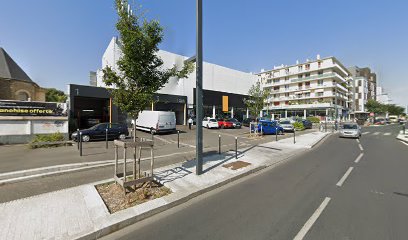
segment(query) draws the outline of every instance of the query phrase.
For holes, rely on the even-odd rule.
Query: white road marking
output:
[[[294,240],[302,240],[313,225],[319,217],[328,204],[331,199],[332,198],[326,197],[320,205],[308,220],[303,226],[302,228],[294,238]]]
[[[360,143],[360,140],[358,139],[355,140],[359,143]]]
[[[388,136],[392,134],[388,132],[383,134],[386,136]]]
[[[381,132],[377,132],[373,133],[373,135],[379,135],[380,133]]]
[[[359,143],[358,145],[361,151],[363,151],[364,150],[361,144]]]
[[[399,141],[402,143],[408,146],[408,143],[407,143],[403,141]]]
[[[347,178],[350,174],[353,169],[353,167],[350,167],[339,181],[336,185],[340,187],[341,187]]]
[[[363,132],[365,133],[361,133],[364,135],[371,133],[369,132]]]
[[[155,136],[154,135],[154,139],[157,139],[164,142],[168,144],[171,144],[172,142],[161,137]]]
[[[360,155],[356,158],[355,163],[358,163],[361,159],[363,157],[364,153],[360,153]]]

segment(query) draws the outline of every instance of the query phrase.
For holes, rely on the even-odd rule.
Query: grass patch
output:
[[[62,133],[58,132],[51,134],[40,134],[36,135],[34,139],[29,143],[29,148],[33,149],[37,148],[50,147],[56,147],[65,145],[57,142],[61,142],[65,141],[64,136]],[[42,143],[50,143],[48,144],[40,144]],[[55,142],[55,144],[51,144],[54,142]]]
[[[149,186],[150,183],[145,183],[139,187],[135,190],[124,195],[124,189],[120,185],[115,182],[110,183],[106,183],[95,186],[97,190],[104,202],[108,209],[110,213],[114,213],[137,205],[145,202],[165,196],[171,193],[170,189],[153,181],[153,186]]]

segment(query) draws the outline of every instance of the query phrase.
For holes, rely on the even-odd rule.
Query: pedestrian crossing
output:
[[[363,132],[362,135],[366,135],[381,136],[379,135],[384,136],[390,136],[393,134],[390,132]]]

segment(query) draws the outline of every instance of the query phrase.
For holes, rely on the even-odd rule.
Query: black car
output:
[[[302,122],[304,127],[306,128],[304,129],[312,129],[313,124],[312,123],[312,122],[308,120],[302,119],[301,122]]]
[[[79,131],[82,133],[82,140],[83,142],[87,142],[91,140],[102,140],[106,138],[106,130],[108,135],[108,139],[120,139],[122,140],[126,138],[129,134],[127,126],[122,124],[114,123],[100,123],[88,129],[84,129]],[[77,141],[78,139],[78,133],[76,130],[71,136],[71,140]]]
[[[249,127],[251,122],[255,122],[255,119],[251,118],[246,118],[242,121],[242,125],[248,127]]]
[[[242,126],[241,122],[240,122],[236,119],[235,118],[232,118],[228,120],[233,123],[233,127],[236,128],[241,128]]]

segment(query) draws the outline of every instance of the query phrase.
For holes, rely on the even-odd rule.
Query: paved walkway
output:
[[[106,207],[92,184],[85,185],[0,204],[0,211],[2,215],[0,219],[0,237],[6,239],[93,239],[110,233],[142,219],[186,201],[197,195],[215,188],[233,180],[268,166],[275,165],[292,156],[301,153],[314,145],[328,134],[319,132],[314,132],[308,134],[297,136],[295,145],[292,138],[284,139],[277,142],[272,142],[244,148],[239,150],[238,160],[250,163],[247,167],[236,170],[221,167],[226,163],[236,161],[234,152],[230,152],[220,155],[212,155],[205,158],[204,169],[205,173],[199,176],[195,175],[195,161],[189,161],[156,169],[156,178],[171,189],[173,193],[165,197],[153,200],[110,215]]]

